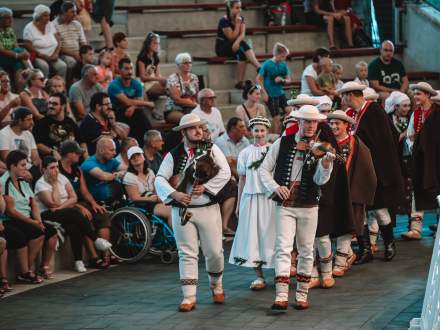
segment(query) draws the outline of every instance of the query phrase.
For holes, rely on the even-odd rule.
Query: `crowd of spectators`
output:
[[[330,59],[331,51],[326,48],[317,48],[311,64],[306,67],[301,77],[301,95],[289,102],[284,87],[293,80],[286,61],[290,49],[278,42],[274,45],[272,57],[260,65],[251,48],[244,40],[246,30],[240,2],[231,0],[227,6],[227,15],[219,21],[216,50],[219,55],[233,57],[240,61],[238,72],[243,101],[225,127],[221,112],[215,105],[216,93],[210,88],[200,89],[199,79],[192,71],[192,56],[184,51],[175,57],[176,72],[167,77],[161,76],[159,56],[160,36],[151,32],[147,34],[135,63],[128,57],[128,37],[120,31],[112,37],[108,26],[111,22],[111,10],[100,1],[92,16],[102,27],[106,46],[95,59],[94,50],[88,43],[77,13],[78,4],[66,1],[61,4],[59,14],[50,22],[51,9],[43,5],[36,5],[32,19],[23,30],[24,47],[19,47],[12,25],[13,12],[7,8],[0,8],[0,81],[0,180],[1,186],[0,207],[0,292],[10,289],[4,260],[8,250],[16,250],[18,282],[37,284],[53,276],[50,264],[60,232],[70,237],[75,271],[86,272],[82,254],[84,245],[88,254],[88,267],[105,268],[118,261],[110,255],[110,215],[108,206],[120,197],[122,181],[129,199],[144,204],[147,210],[169,221],[171,209],[156,196],[153,182],[164,155],[174,145],[167,142],[168,134],[153,129],[149,119],[154,112],[156,98],[166,95],[165,121],[172,126],[176,126],[183,115],[191,112],[206,120],[205,137],[214,141],[224,154],[231,168],[232,179],[219,194],[223,221],[224,236],[234,236],[234,231],[229,227],[237,197],[237,157],[250,142],[249,120],[257,116],[272,117],[272,132],[276,137],[283,132],[283,119],[304,98],[317,97],[320,111],[329,112],[335,107],[344,108],[339,96],[343,67]],[[380,56],[369,63],[359,62],[356,66],[356,81],[371,87],[370,95],[382,102],[395,92],[408,93],[408,79],[402,63],[394,57],[394,45],[389,40],[381,44]],[[353,18],[333,9],[324,9],[312,0],[311,7],[329,25],[329,46],[333,47],[330,25],[337,22],[345,24],[348,47],[352,45],[348,32],[355,23]],[[244,81],[245,58],[258,68],[254,80]],[[33,268],[40,251],[43,256],[37,270]],[[396,114],[408,117],[408,112],[402,111],[396,103]]]

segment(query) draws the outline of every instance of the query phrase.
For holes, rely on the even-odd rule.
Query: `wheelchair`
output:
[[[111,238],[110,242],[112,243],[111,253],[118,258],[128,263],[134,263],[141,260],[148,254],[159,257],[162,263],[167,264],[171,264],[177,260],[177,250],[175,238],[171,229],[164,219],[148,212],[140,206],[137,206],[135,203],[125,202],[122,207],[116,209],[111,216]]]

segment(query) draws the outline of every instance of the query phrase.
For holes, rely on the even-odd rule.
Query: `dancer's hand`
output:
[[[281,186],[277,188],[275,192],[282,200],[287,200],[289,198],[290,194],[290,190],[285,186]]]
[[[171,194],[171,197],[178,202],[186,206],[191,202],[191,198],[189,194],[187,194],[182,192],[176,191]]]

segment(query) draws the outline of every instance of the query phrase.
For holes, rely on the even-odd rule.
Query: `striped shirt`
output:
[[[63,24],[59,22],[59,17],[53,21],[55,27],[57,31],[60,35],[61,45],[61,49],[64,50],[71,51],[79,53],[80,46],[87,43],[83,28],[79,22],[75,20],[67,24]]]

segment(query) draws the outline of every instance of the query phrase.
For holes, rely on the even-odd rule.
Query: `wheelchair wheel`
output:
[[[150,248],[152,240],[152,231],[149,219],[141,212],[137,208],[125,207],[119,209],[112,214],[111,219],[111,242],[112,244],[111,253],[122,260],[131,263],[141,260],[148,252]]]
[[[160,258],[161,262],[165,264],[170,264],[175,262],[177,258],[177,251],[169,250],[164,250],[160,256]]]

